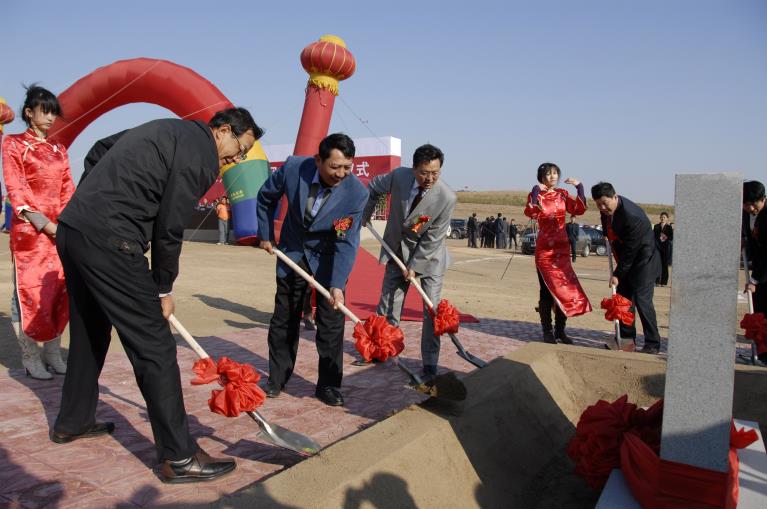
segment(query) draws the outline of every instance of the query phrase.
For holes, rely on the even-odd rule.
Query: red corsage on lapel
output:
[[[338,238],[342,239],[346,237],[346,231],[350,229],[353,223],[353,218],[350,216],[347,217],[333,220],[333,225],[336,232]]]
[[[417,222],[413,224],[412,228],[411,226],[411,231],[415,233],[418,233],[423,225],[425,224],[431,219],[430,216],[425,215],[421,215],[420,217],[419,215]]]

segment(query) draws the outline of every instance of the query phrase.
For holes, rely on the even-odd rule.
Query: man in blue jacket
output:
[[[315,394],[322,402],[332,406],[344,405],[341,392],[344,316],[336,307],[344,302],[344,290],[359,247],[361,217],[369,192],[352,172],[355,148],[352,140],[344,134],[336,133],[328,136],[320,143],[319,152],[315,157],[292,157],[264,183],[257,197],[258,226],[262,239],[259,247],[273,253],[274,227],[272,217],[283,194],[287,198],[288,208],[281,230],[279,249],[330,291],[331,299],[317,298],[316,343],[319,358],[318,379]],[[285,264],[278,261],[275,306],[268,333],[270,375],[266,385],[267,396],[276,398],[293,373],[297,352],[302,309],[308,283]]]

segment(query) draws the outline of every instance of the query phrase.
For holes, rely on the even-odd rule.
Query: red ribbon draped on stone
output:
[[[207,384],[217,380],[224,390],[213,390],[208,403],[211,411],[229,417],[236,417],[242,412],[253,411],[263,404],[266,396],[264,392],[257,384],[261,376],[249,364],[240,364],[226,357],[221,357],[217,364],[210,357],[199,359],[194,363],[193,372],[198,376],[190,382],[195,385]]]
[[[390,324],[383,315],[372,315],[363,322],[358,322],[354,328],[353,336],[356,340],[355,345],[356,349],[367,362],[375,359],[381,361],[385,361],[390,357],[398,355],[404,348],[404,335],[401,329]]]
[[[631,301],[619,294],[616,294],[611,297],[602,299],[600,307],[606,310],[605,317],[608,321],[620,320],[625,326],[631,326],[634,322],[635,317],[633,312],[630,309],[632,305]]]
[[[767,321],[763,313],[746,313],[740,323],[740,327],[745,330],[745,338],[755,341],[757,348],[757,352],[761,354],[767,352]]]
[[[459,331],[460,317],[457,308],[450,304],[448,300],[442,299],[438,305],[435,313],[433,313],[434,335],[436,336],[440,336],[444,334],[455,334]]]
[[[567,449],[568,454],[576,463],[576,473],[584,476],[589,485],[596,489],[603,487],[611,471],[619,467],[633,495],[643,508],[666,509],[681,507],[696,509],[735,508],[738,495],[738,459],[736,449],[746,447],[758,438],[754,430],[738,430],[731,424],[729,463],[731,468],[728,473],[717,472],[688,465],[660,459],[659,455],[663,400],[657,402],[645,411],[629,403],[626,394],[612,403],[601,400],[583,412],[576,429],[576,434],[570,442]]]
[[[648,409],[642,409],[627,401],[627,395],[623,395],[612,403],[602,400],[584,410],[576,428],[576,433],[568,445],[567,453],[576,464],[575,472],[583,476],[592,488],[599,489],[603,487],[611,471],[620,466],[620,448],[624,435],[630,431],[642,437],[658,451],[660,446],[660,428],[663,404],[661,399]]]

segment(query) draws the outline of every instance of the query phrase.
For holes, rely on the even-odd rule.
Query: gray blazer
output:
[[[410,215],[407,210],[408,202],[415,179],[413,168],[400,167],[388,173],[375,177],[369,184],[369,198],[363,213],[363,220],[369,221],[380,197],[387,194],[391,194],[390,211],[383,239],[397,252],[401,253],[406,266],[420,275],[432,276],[444,274],[451,262],[445,243],[446,234],[457,199],[456,195],[442,179],[438,180],[434,187],[426,193]],[[429,216],[429,220],[423,224],[417,232],[412,231],[421,216]],[[379,261],[384,264],[390,260],[388,254],[382,247]]]

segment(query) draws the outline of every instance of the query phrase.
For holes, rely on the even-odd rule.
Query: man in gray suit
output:
[[[439,302],[444,274],[451,260],[445,244],[446,234],[457,200],[456,194],[439,178],[445,156],[439,148],[427,144],[416,149],[413,158],[413,168],[400,167],[387,174],[376,177],[369,184],[369,199],[363,214],[363,220],[368,222],[381,195],[390,194],[390,211],[383,239],[398,255],[408,269],[405,273],[391,260],[386,250],[382,249],[379,262],[387,263],[377,313],[386,316],[389,322],[398,327],[404,301],[409,285],[409,279],[418,277],[425,292],[436,306]],[[440,340],[434,334],[432,317],[424,304],[421,347],[424,375],[427,380],[436,376],[440,345]]]

